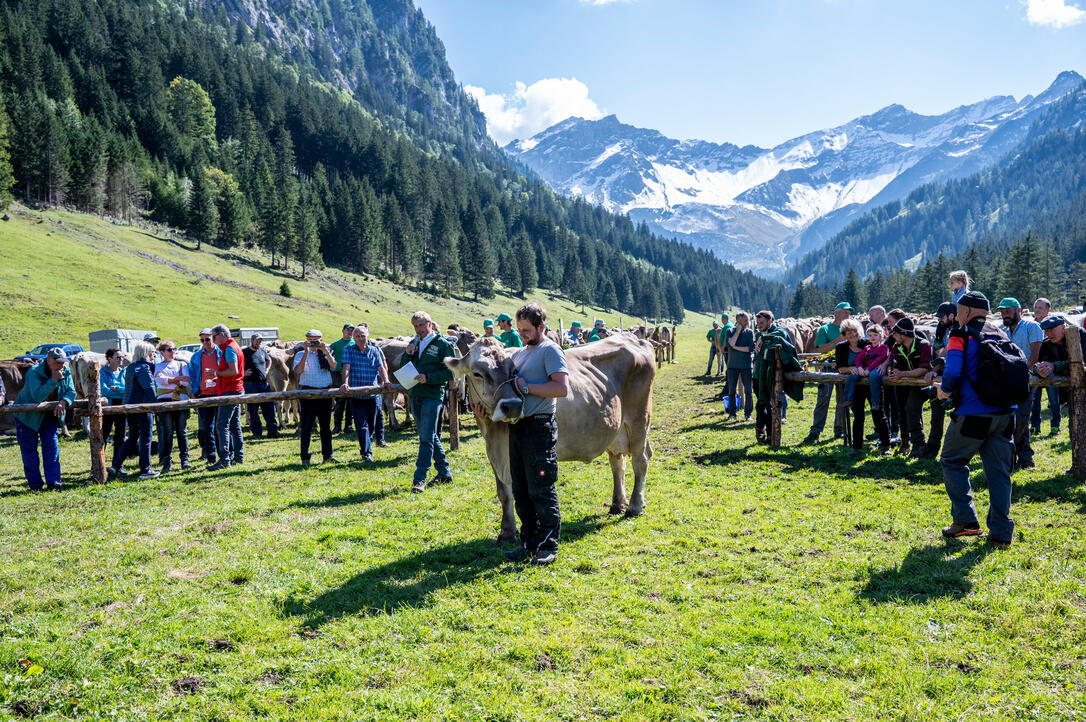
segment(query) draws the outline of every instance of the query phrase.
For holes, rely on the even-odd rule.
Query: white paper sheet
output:
[[[419,373],[410,360],[398,370],[394,372],[395,379],[405,388],[409,390],[418,383],[415,378]]]

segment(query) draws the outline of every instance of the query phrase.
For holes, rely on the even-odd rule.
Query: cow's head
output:
[[[495,338],[483,337],[474,343],[463,357],[445,359],[446,364],[456,377],[465,377],[473,401],[481,406],[484,413],[496,421],[514,422],[519,419],[524,400],[516,389],[515,370],[512,358],[506,354],[502,343]]]

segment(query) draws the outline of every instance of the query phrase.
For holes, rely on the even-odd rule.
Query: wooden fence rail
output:
[[[1070,442],[1072,453],[1071,475],[1080,478],[1086,477],[1086,368],[1083,364],[1083,354],[1078,333],[1069,332],[1065,334],[1070,365],[1070,376],[1030,377],[1030,387],[1059,387],[1070,388],[1069,415]],[[806,371],[782,373],[778,350],[774,349],[776,373],[770,403],[770,423],[767,438],[771,447],[779,447],[781,442],[780,429],[782,410],[783,386],[784,380],[816,384],[844,384],[850,375],[833,372],[818,372]],[[893,380],[883,377],[882,382],[883,386],[926,387],[933,383],[923,379],[907,378]],[[868,377],[858,377],[857,384],[869,385]]]
[[[104,415],[121,415],[186,410],[210,407],[233,406],[292,400],[358,398],[403,393],[406,389],[395,383],[389,390],[379,386],[351,387],[345,392],[338,388],[320,389],[307,389],[226,396],[204,397],[174,401],[138,404],[107,405],[99,392],[100,363],[92,361],[88,363],[87,375],[88,399],[77,399],[68,410],[74,416],[88,416],[91,460],[91,480],[98,483],[106,482],[105,441],[102,431]],[[450,451],[459,448],[459,399],[456,385],[450,383],[447,403]],[[11,404],[0,407],[0,415],[40,411],[53,411],[57,401],[34,404]]]

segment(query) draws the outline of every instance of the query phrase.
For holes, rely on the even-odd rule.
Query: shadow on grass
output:
[[[497,573],[500,566],[510,571],[524,567],[506,561],[500,547],[496,547],[491,536],[428,549],[359,573],[341,585],[307,601],[289,598],[280,605],[283,616],[303,617],[302,627],[312,629],[318,628],[343,616],[393,614],[402,609],[423,607],[432,604],[434,594],[448,588],[469,584],[480,578]],[[621,522],[618,518],[600,515],[562,523],[562,543],[577,540],[612,524]]]
[[[405,493],[408,488],[405,484],[403,487],[392,487],[377,491],[370,491],[360,492],[343,496],[331,496],[324,499],[317,499],[293,502],[283,509],[285,510],[295,508],[309,509],[318,508],[331,508],[363,504],[384,499]]]
[[[789,472],[818,472],[844,474],[855,477],[888,481],[903,481],[914,483],[942,484],[942,473],[937,462],[922,460],[907,460],[899,456],[868,456],[854,457],[837,441],[827,441],[820,444],[801,447],[783,447],[772,449],[754,444],[749,446],[724,449],[694,456],[694,461],[699,464],[717,466],[730,466],[738,462],[749,461],[773,462],[784,465]]]
[[[1079,513],[1086,513],[1086,491],[1083,487],[1083,482],[1068,474],[1060,474],[1046,479],[1038,479],[1014,486],[1013,498],[1015,502],[1043,502],[1053,500],[1065,503],[1079,504]]]
[[[970,592],[972,585],[969,576],[971,569],[988,554],[992,548],[982,542],[964,543],[958,539],[942,545],[914,549],[909,552],[898,567],[872,573],[868,582],[858,596],[875,604],[903,602],[913,604],[921,604],[936,598],[961,598]]]

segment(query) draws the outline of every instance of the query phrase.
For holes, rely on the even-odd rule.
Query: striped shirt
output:
[[[380,349],[373,343],[368,343],[364,351],[354,344],[345,347],[342,356],[342,364],[349,367],[349,374],[348,385],[352,387],[372,386],[377,385],[378,369],[385,365],[383,355]]]
[[[319,352],[314,349],[310,349],[307,362],[302,367],[303,359],[307,358],[306,350],[302,349],[296,353],[293,364],[295,369],[299,369],[299,375],[298,382],[300,386],[323,389],[331,386],[332,382],[331,370],[322,368],[319,358]]]

